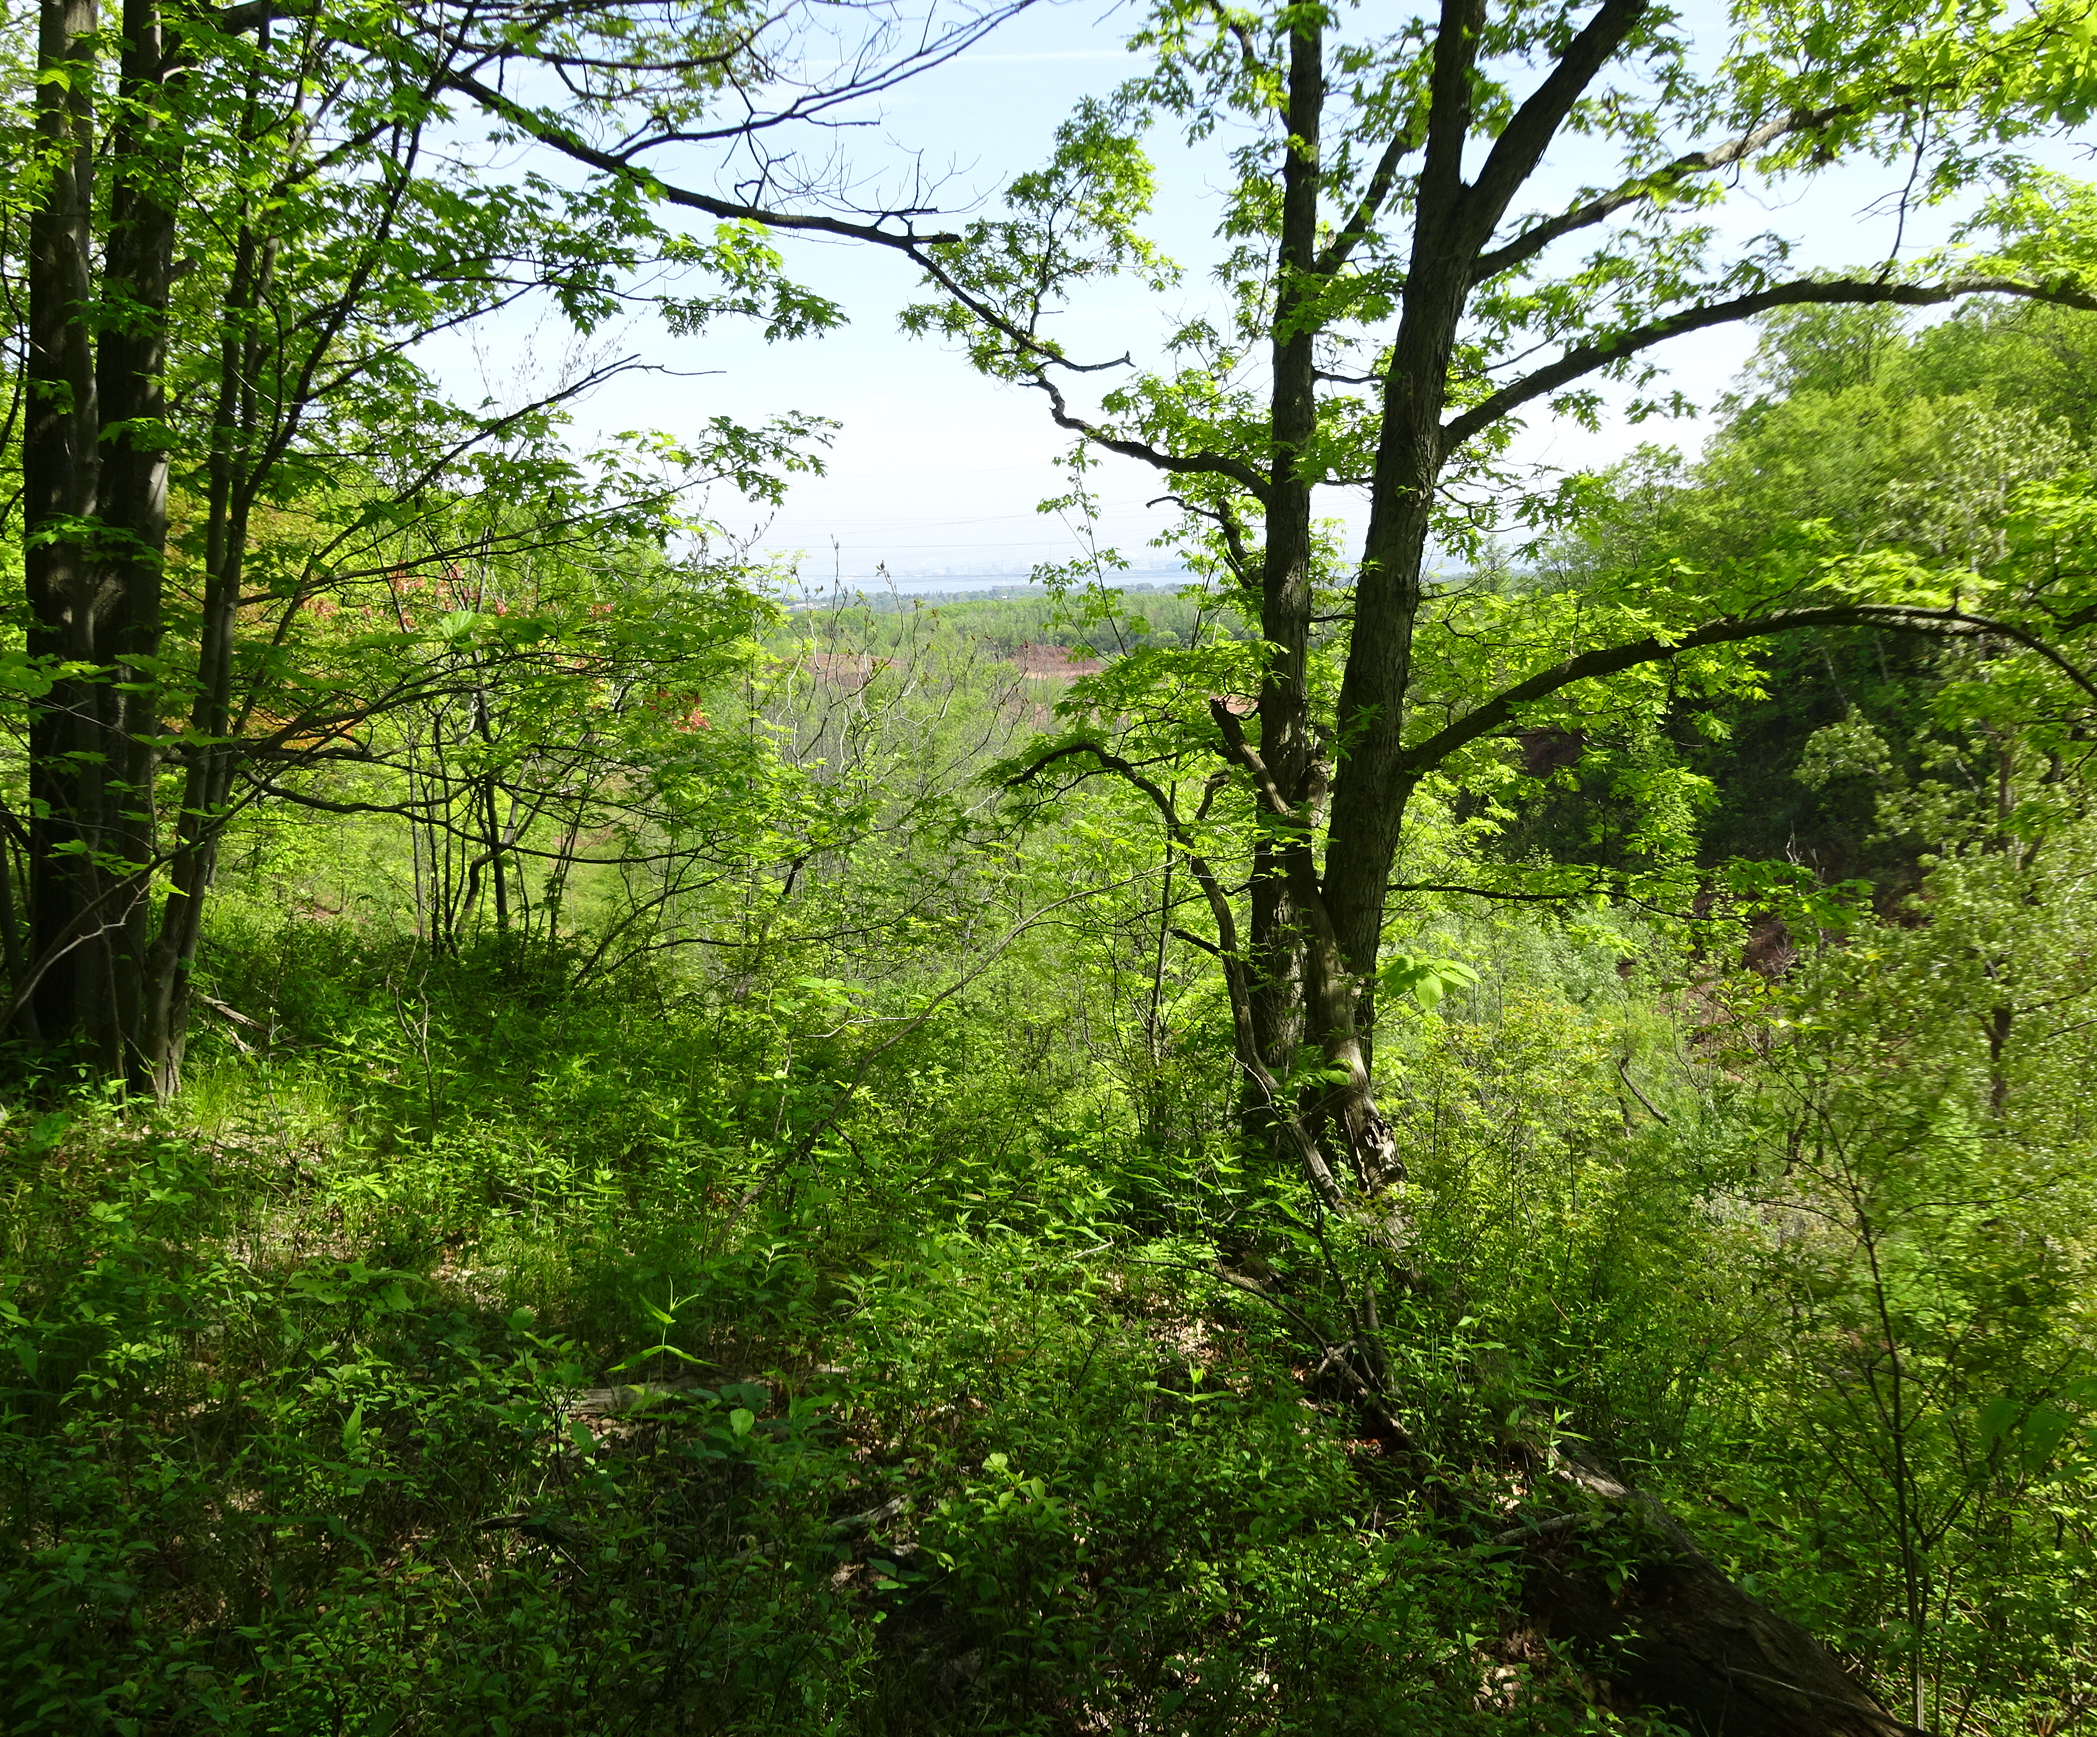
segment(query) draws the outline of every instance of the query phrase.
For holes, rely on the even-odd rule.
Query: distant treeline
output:
[[[932,643],[973,643],[1001,657],[1031,646],[1087,647],[1106,658],[1143,643],[1180,647],[1191,643],[1198,623],[1217,627],[1218,604],[1185,594],[1178,584],[1132,584],[1107,592],[1094,591],[1058,597],[1033,587],[1003,586],[992,592],[935,597],[839,590],[827,598],[794,607],[783,636],[887,654]],[[1221,624],[1224,631],[1243,637],[1249,630],[1235,618]]]

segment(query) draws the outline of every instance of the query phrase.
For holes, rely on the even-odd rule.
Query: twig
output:
[[[1628,1075],[1628,1056],[1617,1059],[1616,1068],[1623,1083],[1643,1108],[1663,1126],[1670,1126],[1670,1118],[1652,1103]]]

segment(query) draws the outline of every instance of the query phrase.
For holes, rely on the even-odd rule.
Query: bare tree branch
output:
[[[1029,383],[1050,396],[1052,418],[1059,427],[1080,434],[1091,443],[1118,454],[1140,460],[1172,475],[1212,474],[1229,478],[1264,504],[1271,496],[1269,480],[1248,463],[1222,455],[1203,453],[1187,456],[1169,453],[1148,444],[1115,435],[1070,413],[1064,395],[1055,384],[1038,371]]]
[[[675,206],[700,211],[721,219],[750,221],[781,230],[829,235],[876,244],[909,254],[922,245],[959,242],[961,236],[951,233],[921,234],[907,227],[899,231],[881,226],[892,213],[879,214],[871,224],[812,214],[786,212],[719,198],[668,183],[642,165],[592,145],[563,125],[517,102],[469,73],[453,71],[440,74],[444,86],[471,98],[489,112],[539,142],[584,165],[625,180],[650,195]]]
[[[1360,200],[1345,224],[1316,258],[1313,269],[1317,276],[1329,277],[1342,266],[1369,232],[1395,184],[1398,166],[1405,156],[1418,147],[1418,141],[1407,134],[1397,134],[1388,142]]]
[[[1574,350],[1506,387],[1443,426],[1443,452],[1448,454],[1516,409],[1586,376],[1685,333],[1748,319],[1779,307],[1799,305],[1881,304],[1931,306],[1973,295],[2001,295],[2047,301],[2097,312],[2097,296],[2068,281],[2047,286],[2009,278],[1979,277],[1926,285],[1847,279],[1808,280],[1780,285],[1726,301],[1695,306]]]
[[[1531,258],[1562,237],[1594,225],[1631,205],[1658,198],[1692,177],[1722,169],[1747,158],[1788,136],[1818,130],[1862,112],[1869,105],[1854,101],[1813,111],[1796,111],[1704,151],[1686,153],[1664,167],[1532,226],[1499,248],[1481,254],[1474,265],[1471,281],[1475,285]],[[1897,87],[1883,94],[1882,101],[1901,101],[1915,94],[1909,87]]]
[[[1404,750],[1398,767],[1402,776],[1415,780],[1440,765],[1459,749],[1506,726],[1520,709],[1577,682],[1615,674],[1644,664],[1665,661],[1691,650],[1813,628],[1869,627],[1950,637],[1998,636],[2038,653],[2092,699],[2097,701],[2097,682],[2038,636],[2016,626],[1956,610],[1884,604],[1843,604],[1791,609],[1712,622],[1669,640],[1656,636],[1574,655],[1502,691],[1447,726]]]

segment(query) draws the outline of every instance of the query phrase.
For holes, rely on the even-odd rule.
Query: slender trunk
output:
[[[157,836],[154,787],[159,765],[160,689],[154,665],[162,638],[169,467],[164,376],[175,234],[174,191],[180,144],[169,150],[160,108],[171,73],[157,0],[124,0],[124,37],[112,153],[111,204],[98,361],[98,396],[102,424],[100,585],[110,612],[108,650],[115,674],[109,751],[112,849],[126,862],[116,894],[121,913],[111,973],[125,1076],[132,1087],[162,1091],[168,1086],[166,1033],[149,994],[148,924]]]
[[[504,840],[499,811],[498,788],[494,780],[490,779],[485,788],[485,826],[489,868],[497,933],[507,933],[510,923],[508,887],[504,861]]]
[[[1291,40],[1279,271],[1271,360],[1273,438],[1262,569],[1262,634],[1270,649],[1259,695],[1260,750],[1279,791],[1293,809],[1305,803],[1315,752],[1308,681],[1308,649],[1312,611],[1312,490],[1300,460],[1317,429],[1314,330],[1302,313],[1313,297],[1320,172],[1320,129],[1324,88],[1322,26],[1314,20],[1299,24]],[[1287,1079],[1304,1036],[1304,936],[1281,840],[1265,836],[1256,844],[1251,891],[1248,970],[1254,1038],[1262,1064],[1276,1079]],[[1243,1103],[1247,1128],[1269,1144],[1280,1138],[1262,1090],[1248,1077]]]
[[[509,927],[509,902],[504,860],[505,843],[499,807],[499,779],[491,772],[481,780],[478,795],[479,820],[483,836],[484,858],[488,868],[497,933],[506,933]],[[474,727],[484,749],[492,756],[495,746],[487,692],[481,688],[472,698]]]
[[[1365,1123],[1381,1123],[1369,1098],[1366,1068],[1373,1041],[1373,984],[1389,879],[1412,786],[1402,753],[1414,636],[1424,596],[1424,560],[1444,458],[1442,429],[1450,366],[1483,232],[1460,173],[1470,125],[1470,74],[1481,16],[1476,0],[1448,0],[1438,40],[1428,144],[1417,191],[1417,217],[1400,322],[1387,367],[1369,524],[1356,589],[1353,632],[1338,704],[1336,734],[1345,747],[1333,785],[1331,830],[1322,885],[1339,967],[1349,981],[1326,998],[1328,1007],[1350,1017],[1318,1024],[1314,1035],[1334,1062],[1358,1048],[1365,1066],[1346,1114]]]
[[[11,999],[22,997],[27,984],[26,962],[23,946],[20,917],[17,907],[11,843],[0,837],[0,952],[4,952],[7,988]],[[32,1010],[23,1002],[20,1015],[26,1035],[35,1037]]]
[[[429,937],[424,847],[424,828],[411,809],[408,821],[408,831],[411,848],[411,870],[416,936],[418,943],[426,943]],[[412,803],[418,792],[418,781],[411,770],[407,779],[408,794]]]
[[[1881,1397],[1877,1372],[1867,1363],[1864,1375],[1889,1438],[1897,1547],[1902,1579],[1903,1609],[1911,1639],[1910,1683],[1913,1724],[1924,1725],[1926,1690],[1924,1663],[1928,1601],[1926,1556],[1915,1509],[1915,1483],[1910,1458],[1910,1438],[1915,1423],[1900,1350],[1898,1330],[1890,1305],[1887,1278],[1880,1259],[1878,1235],[1860,1212],[1861,1243],[1869,1265],[1874,1305],[1883,1346],[1888,1392]]]
[[[548,944],[557,944],[559,928],[567,885],[584,820],[583,802],[578,798],[573,816],[568,820],[559,852],[554,861],[547,885]]]
[[[465,863],[463,890],[460,899],[457,927],[461,932],[471,922],[478,907],[485,856],[477,853]]]
[[[155,1091],[164,1098],[176,1090],[185,1048],[191,971],[201,938],[203,909],[215,875],[219,839],[235,770],[233,698],[236,627],[249,512],[243,481],[256,410],[253,377],[258,358],[246,327],[267,283],[271,251],[245,226],[236,239],[219,357],[220,379],[208,463],[204,573],[196,688],[191,703],[185,768],[166,896],[150,959],[146,1020]]]
[[[2007,1064],[2007,1055],[2014,1028],[2015,1010],[2007,1005],[1998,1005],[1991,1010],[1985,1023],[1989,1060],[1989,1110],[1992,1118],[1999,1121],[2006,1117],[2010,1085]]]
[[[154,939],[149,976],[144,1049],[152,1068],[151,1087],[163,1101],[177,1090],[186,1047],[191,974],[200,939],[203,907],[214,878],[220,841],[219,821],[230,791],[233,757],[225,748],[204,750],[185,783],[185,806],[179,843],[171,863],[161,921]],[[212,817],[200,826],[197,816]]]
[[[436,890],[439,916],[433,926],[438,952],[455,956],[476,889],[473,880],[463,873],[457,821],[460,780],[454,777],[447,754],[446,713],[441,710],[432,715],[430,788],[441,798],[441,806],[432,802],[433,837],[440,852]]]
[[[1151,978],[1145,1024],[1147,1060],[1153,1075],[1153,1088],[1157,1070],[1162,1069],[1166,1054],[1162,1016],[1163,990],[1174,906],[1174,874],[1176,866],[1175,843],[1168,837],[1161,885],[1157,937],[1151,961]]]

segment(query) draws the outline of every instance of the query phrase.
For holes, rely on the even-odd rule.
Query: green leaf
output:
[[[1473,968],[1456,961],[1417,955],[1399,953],[1390,956],[1378,973],[1379,983],[1386,993],[1395,997],[1410,994],[1424,1010],[1432,1011],[1450,990],[1473,987],[1481,980]]]
[[[1981,1437],[1984,1444],[1991,1445],[2000,1440],[2017,1425],[2023,1407],[2013,1396],[2002,1396],[1990,1401],[1979,1409],[1978,1420]]]

